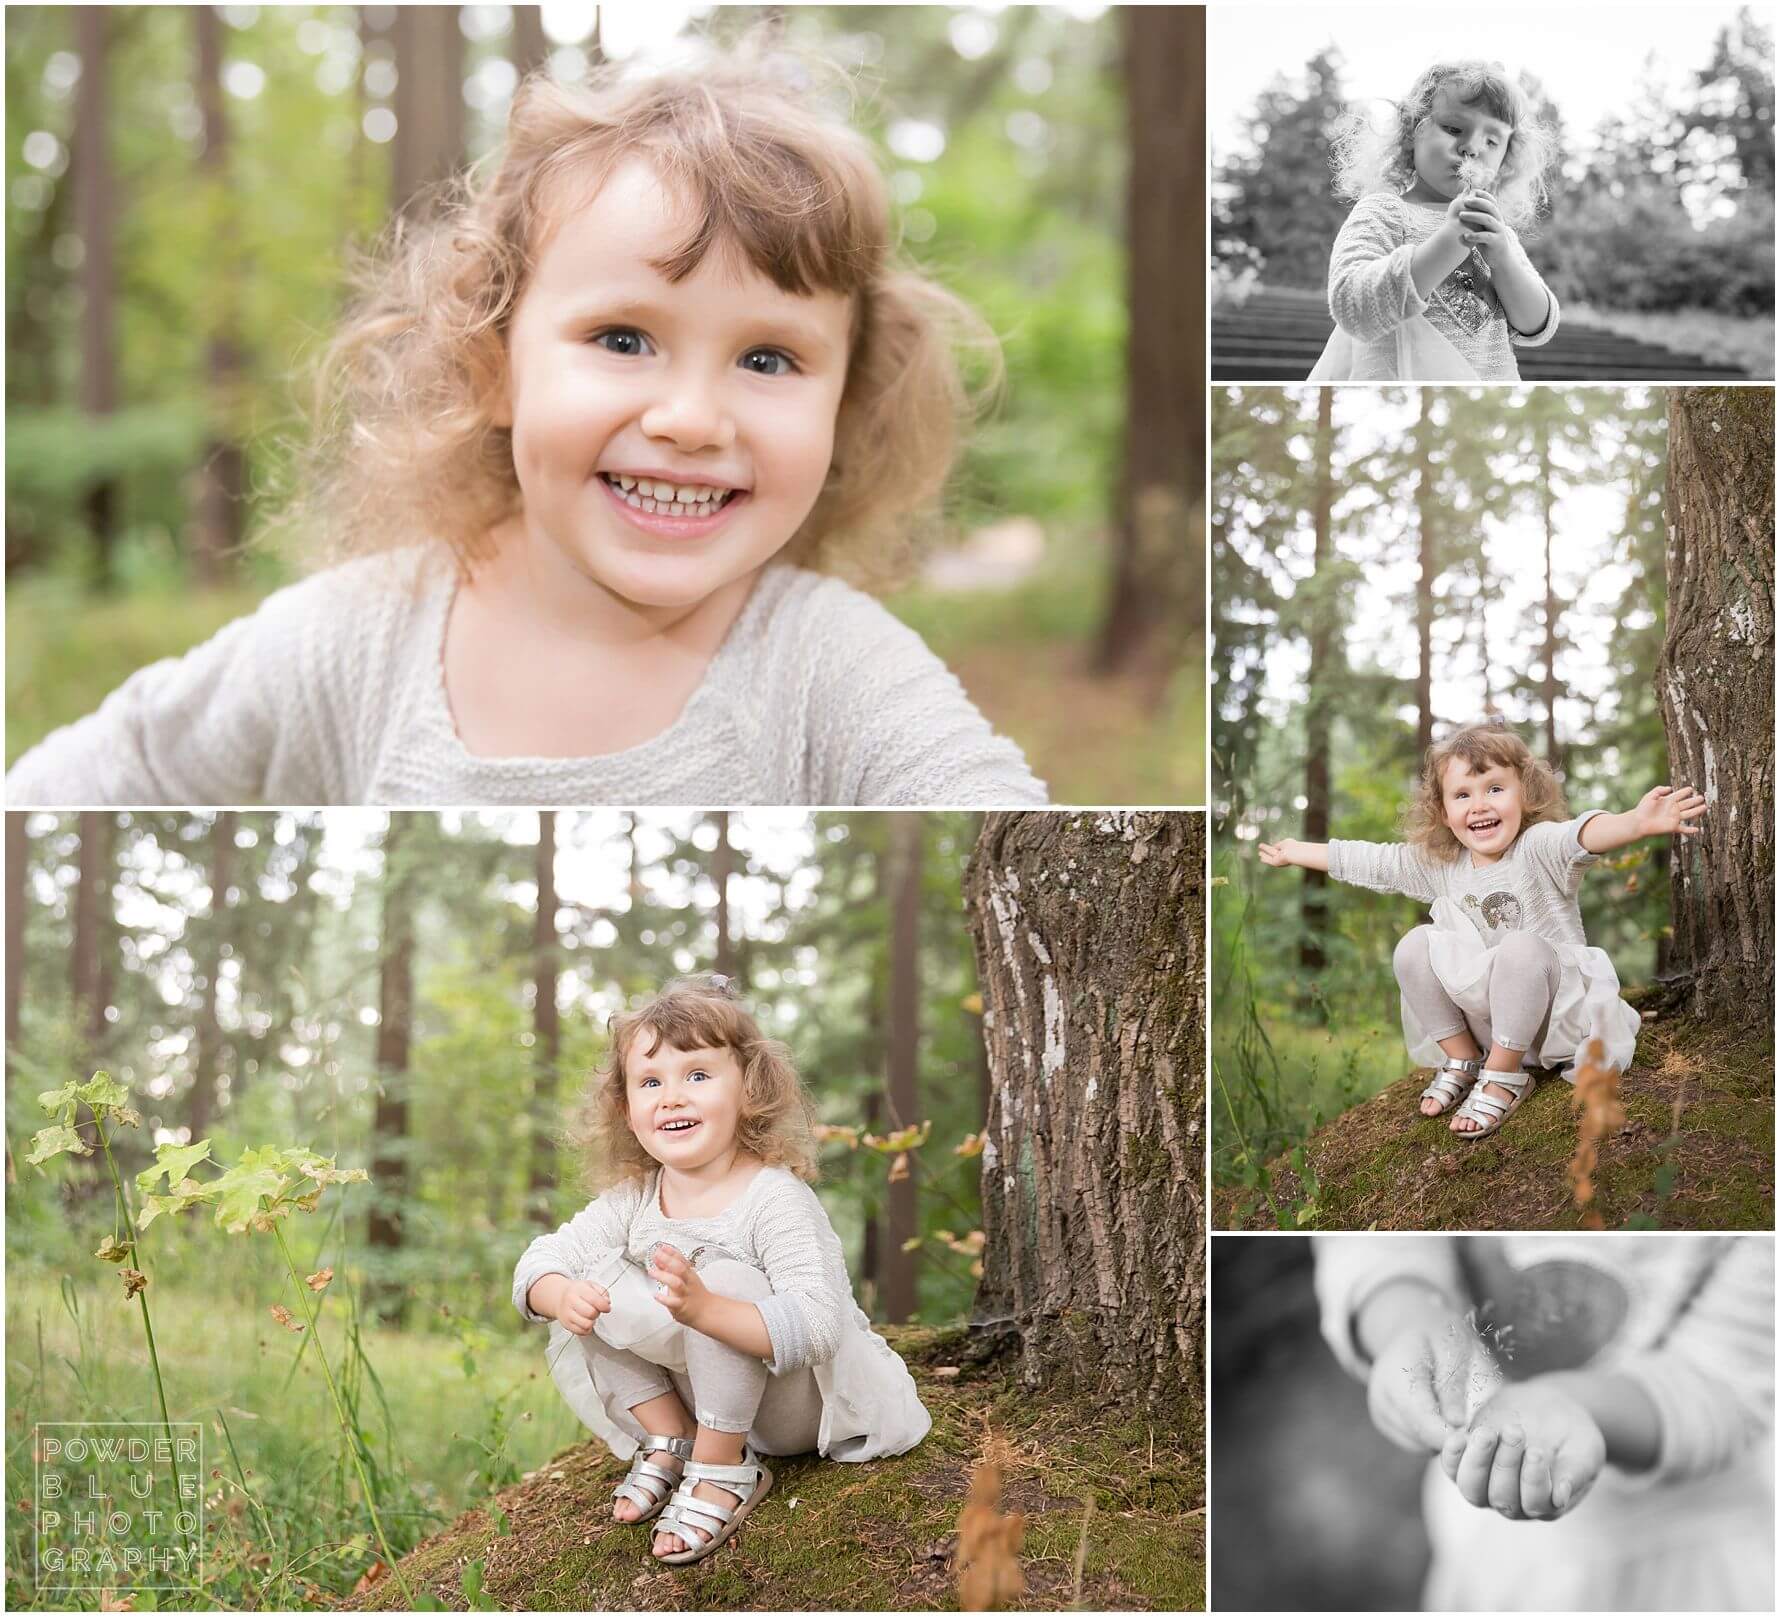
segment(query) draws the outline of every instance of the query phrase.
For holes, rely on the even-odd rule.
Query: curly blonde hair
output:
[[[1402,837],[1436,858],[1447,862],[1457,857],[1463,846],[1447,826],[1443,795],[1443,780],[1447,765],[1457,758],[1478,773],[1493,767],[1513,768],[1519,776],[1522,790],[1522,830],[1534,824],[1570,818],[1568,808],[1558,776],[1520,738],[1497,722],[1464,726],[1428,748],[1415,793],[1404,812],[1401,829]]]
[[[718,1049],[732,1053],[742,1074],[743,1090],[736,1140],[739,1148],[769,1167],[783,1167],[807,1182],[817,1177],[812,1111],[787,1046],[767,1036],[735,996],[727,979],[714,976],[675,978],[637,1008],[613,1015],[609,1023],[609,1048],[586,1095],[570,1137],[586,1154],[590,1189],[645,1175],[659,1165],[636,1137],[629,1124],[628,1080],[632,1056],[651,1057],[665,1044],[682,1051]]]
[[[1490,188],[1508,222],[1519,229],[1534,223],[1548,199],[1546,176],[1557,155],[1553,129],[1536,117],[1530,96],[1500,63],[1468,60],[1434,64],[1420,75],[1402,101],[1392,103],[1393,117],[1381,128],[1364,108],[1351,111],[1336,124],[1332,157],[1336,195],[1353,199],[1381,191],[1402,192],[1415,183],[1414,140],[1440,89],[1451,90],[1465,106],[1481,106],[1489,116],[1509,125],[1512,131],[1500,169]]]
[[[893,586],[913,567],[975,405],[998,385],[1000,356],[993,332],[960,299],[902,262],[893,235],[888,189],[867,140],[822,106],[819,64],[755,40],[702,62],[637,78],[609,67],[572,86],[535,74],[515,93],[503,148],[442,193],[429,221],[397,220],[381,251],[359,269],[360,298],[317,366],[312,431],[293,472],[298,495],[278,522],[319,539],[329,562],[429,538],[445,540],[464,571],[491,553],[490,530],[520,509],[510,431],[493,423],[504,387],[507,333],[540,251],[565,210],[584,204],[622,161],[641,158],[693,221],[682,246],[657,268],[672,282],[693,273],[712,250],[729,250],[788,294],[839,293],[853,302],[851,349],[829,477],[814,507],[780,557],[873,590]],[[967,387],[958,361],[966,348],[980,354],[981,393]]]

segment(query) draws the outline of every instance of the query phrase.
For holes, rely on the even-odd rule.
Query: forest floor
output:
[[[972,1364],[963,1329],[882,1328],[910,1365],[935,1426],[911,1453],[856,1466],[804,1458],[772,1462],[777,1485],[732,1542],[700,1565],[670,1569],[651,1560],[646,1532],[610,1519],[610,1496],[625,1467],[596,1439],[572,1447],[416,1548],[400,1565],[417,1603],[429,1595],[447,1609],[628,1610],[956,1610],[956,1525],[975,1465],[986,1456],[1001,1465],[1006,1481],[1002,1509],[1026,1514],[1022,1564],[1028,1591],[1016,1609],[1197,1610],[1204,1603],[1203,1457],[1134,1415],[1084,1410],[1079,1402],[1050,1403],[1018,1388],[1004,1363]],[[349,1604],[359,1609],[403,1609],[396,1578],[385,1574]]]
[[[1449,1132],[1450,1116],[1424,1120],[1415,1106],[1429,1073],[1421,1069],[1317,1129],[1299,1149],[1267,1164],[1268,1190],[1232,1185],[1213,1187],[1214,1227],[1229,1229],[1574,1229],[1584,1227],[1584,1213],[1574,1206],[1567,1169],[1578,1140],[1569,1084],[1544,1077],[1502,1130],[1481,1141],[1464,1142]],[[1774,1228],[1774,1053],[1771,1035],[1664,1018],[1645,1023],[1634,1063],[1620,1086],[1627,1123],[1601,1146],[1592,1209],[1608,1228],[1762,1230]]]

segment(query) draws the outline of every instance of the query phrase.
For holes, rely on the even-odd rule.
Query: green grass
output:
[[[151,1290],[157,1339],[172,1419],[202,1421],[207,1486],[207,1567],[224,1575],[194,1605],[251,1605],[253,1588],[289,1558],[306,1563],[277,1603],[324,1604],[320,1590],[344,1595],[368,1568],[376,1552],[364,1544],[366,1519],[355,1488],[342,1478],[332,1406],[313,1350],[292,1373],[300,1340],[270,1318],[270,1303],[290,1300],[278,1284],[275,1257],[251,1277],[219,1274],[213,1290]],[[486,1494],[490,1476],[503,1481],[537,1465],[582,1431],[543,1369],[544,1332],[479,1349],[473,1377],[465,1374],[459,1342],[438,1332],[367,1330],[364,1349],[383,1390],[363,1386],[359,1419],[379,1463],[390,1470],[383,1519],[398,1553]],[[33,1607],[31,1517],[15,1506],[32,1495],[32,1427],[36,1421],[159,1420],[139,1318],[114,1274],[97,1263],[68,1281],[78,1313],[71,1312],[60,1277],[16,1262],[7,1271],[7,1386],[8,1608]],[[323,1303],[323,1340],[337,1374],[348,1360],[343,1341],[344,1298],[331,1292]],[[490,1429],[497,1399],[508,1394],[500,1429]],[[242,1493],[241,1479],[264,1507],[265,1518]],[[237,1479],[227,1439],[231,1438],[244,1477]],[[479,1442],[500,1451],[492,1461]]]

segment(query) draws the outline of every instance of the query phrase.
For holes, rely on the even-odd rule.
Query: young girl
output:
[[[1397,946],[1393,964],[1401,990],[1404,1033],[1414,1061],[1438,1068],[1421,1097],[1421,1114],[1431,1117],[1459,1107],[1449,1128],[1469,1139],[1498,1130],[1531,1088],[1535,1067],[1570,1067],[1590,1034],[1602,1037],[1610,1063],[1625,1072],[1633,1055],[1640,1017],[1623,999],[1610,957],[1586,942],[1577,899],[1584,870],[1601,854],[1650,836],[1698,833],[1707,802],[1689,787],[1656,786],[1626,813],[1587,812],[1571,820],[1555,775],[1518,737],[1494,724],[1463,728],[1429,749],[1400,845],[1336,840],[1325,845],[1289,839],[1258,848],[1264,864],[1325,870],[1338,881],[1412,897],[1431,906],[1431,923],[1414,928]]]
[[[1438,63],[1420,76],[1383,132],[1361,111],[1339,124],[1334,157],[1337,194],[1357,199],[1332,248],[1328,283],[1330,312],[1338,327],[1310,380],[1519,380],[1513,347],[1544,344],[1558,329],[1558,303],[1525,255],[1516,232],[1533,221],[1546,195],[1544,175],[1555,153],[1548,130],[1536,120],[1525,92],[1497,64]]]
[[[1771,1237],[1383,1237],[1313,1237],[1322,1334],[1343,1367],[1366,1384],[1372,1422],[1397,1446],[1428,1456],[1422,1505],[1433,1552],[1423,1606],[1431,1610],[1774,1610],[1774,1257]]]
[[[337,565],[285,590],[190,654],[139,671],[91,716],[48,737],[8,774],[8,804],[617,803],[1037,804],[1045,797],[1014,745],[997,737],[923,642],[852,582],[879,588],[906,573],[915,534],[943,488],[967,405],[950,333],[993,344],[957,299],[897,262],[886,186],[865,140],[821,110],[798,69],[738,56],[639,80],[604,72],[584,87],[531,78],[515,98],[504,149],[432,228],[403,233],[322,367],[316,442],[289,527],[325,537]]]
[[[548,1359],[553,1377],[575,1414],[632,1467],[615,1491],[617,1521],[656,1522],[652,1550],[675,1565],[700,1560],[728,1538],[771,1488],[772,1476],[758,1456],[818,1453],[851,1462],[907,1451],[931,1426],[904,1362],[874,1333],[853,1298],[840,1243],[807,1180],[813,1176],[808,1106],[785,1047],[767,1038],[721,978],[676,980],[638,1009],[612,1018],[610,1051],[589,1098],[585,1135],[622,1177],[567,1224],[530,1244],[516,1266],[512,1299],[527,1320],[552,1321]]]

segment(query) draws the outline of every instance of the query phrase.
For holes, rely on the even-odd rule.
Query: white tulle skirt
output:
[[[1380,379],[1376,365],[1362,365],[1362,355],[1377,361],[1388,347],[1394,350],[1394,373],[1389,379],[1405,381],[1477,381],[1479,375],[1457,348],[1422,315],[1407,317],[1388,336],[1363,343],[1338,326],[1306,380],[1314,382]]]
[[[1606,1047],[1608,1062],[1623,1072],[1630,1067],[1640,1026],[1639,1014],[1621,999],[1619,980],[1609,955],[1595,946],[1554,944],[1562,972],[1543,1038],[1527,1051],[1526,1066],[1563,1067],[1572,1062],[1589,1036],[1599,1036]],[[1463,1012],[1474,1036],[1487,1048],[1490,1030],[1489,986],[1497,955],[1452,899],[1435,899],[1431,913],[1430,964],[1446,993]],[[1422,1028],[1405,1001],[1402,1008],[1404,1038],[1416,1064],[1435,1067],[1444,1059],[1437,1043]]]
[[[1423,1481],[1423,1508],[1434,1554],[1424,1594],[1424,1609],[1447,1611],[1773,1611],[1775,1606],[1773,1448],[1771,1437],[1755,1445],[1728,1468],[1710,1476],[1653,1485],[1608,1469],[1574,1511],[1554,1522],[1512,1521],[1466,1502],[1434,1459]]]

